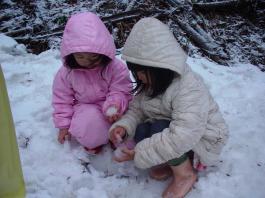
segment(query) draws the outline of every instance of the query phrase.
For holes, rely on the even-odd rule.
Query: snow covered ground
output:
[[[162,182],[155,181],[149,178],[147,172],[135,169],[132,163],[120,164],[113,162],[111,149],[107,146],[102,154],[95,156],[90,156],[74,141],[61,145],[57,141],[57,131],[53,125],[51,115],[52,111],[51,104],[51,87],[54,75],[60,66],[60,57],[58,51],[50,50],[37,55],[27,53],[23,45],[19,45],[11,38],[0,34],[0,59],[6,80],[12,110],[14,119],[28,198],[112,198],[116,197],[127,198],[158,198],[170,180]],[[211,168],[206,172],[200,173],[200,177],[193,190],[188,194],[187,198],[265,198],[265,192],[265,75],[257,67],[247,64],[236,64],[229,67],[221,66],[202,58],[189,58],[188,62],[196,72],[203,77],[211,92],[217,102],[230,129],[230,138],[222,154],[218,167]]]

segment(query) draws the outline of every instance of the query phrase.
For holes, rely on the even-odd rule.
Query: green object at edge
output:
[[[4,78],[0,64],[0,198],[21,198],[25,197],[25,186],[23,178],[22,170],[20,162],[19,154],[14,125],[11,111],[6,87]]]

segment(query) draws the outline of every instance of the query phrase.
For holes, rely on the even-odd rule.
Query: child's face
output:
[[[80,66],[88,68],[93,68],[98,65],[101,61],[101,56],[100,54],[85,52],[77,52],[73,54],[74,57],[76,61]]]
[[[148,71],[147,73],[144,71],[137,71],[136,73],[139,80],[141,80],[143,84],[148,85],[150,85],[151,84],[150,79],[150,75]]]

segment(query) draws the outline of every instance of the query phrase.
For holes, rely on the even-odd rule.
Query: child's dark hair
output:
[[[76,62],[76,61],[73,55],[74,54],[71,54],[65,57],[65,61],[66,67],[68,67],[70,69],[76,69],[85,68],[81,66]],[[101,60],[101,64],[104,68],[105,67],[110,63],[111,59],[108,57],[104,55],[100,55]]]
[[[173,71],[168,69],[160,68],[149,66],[144,66],[129,62],[127,62],[127,65],[132,74],[135,79],[136,87],[132,90],[133,94],[138,94],[145,88],[143,83],[138,79],[137,74],[138,71],[144,71],[146,76],[149,82],[150,81],[151,82],[150,89],[151,87],[151,92],[150,97],[153,98],[165,92],[166,90],[172,82],[174,78],[178,75],[177,73]],[[149,75],[151,79],[149,79]]]

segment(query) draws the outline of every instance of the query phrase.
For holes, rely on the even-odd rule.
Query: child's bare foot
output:
[[[197,174],[194,172],[189,160],[187,160],[181,164],[177,166],[171,166],[171,168],[173,172],[173,177],[174,177],[172,181],[167,188],[162,194],[163,198],[182,198],[190,191],[197,179]]]
[[[156,180],[165,180],[169,178],[173,174],[171,169],[169,165],[167,164],[161,164],[161,165],[153,167],[151,169],[149,173],[150,177]]]
[[[183,198],[191,189],[194,183],[196,182],[197,178],[196,174],[195,174],[184,177],[176,179],[174,178],[168,187],[163,193],[163,198]]]

